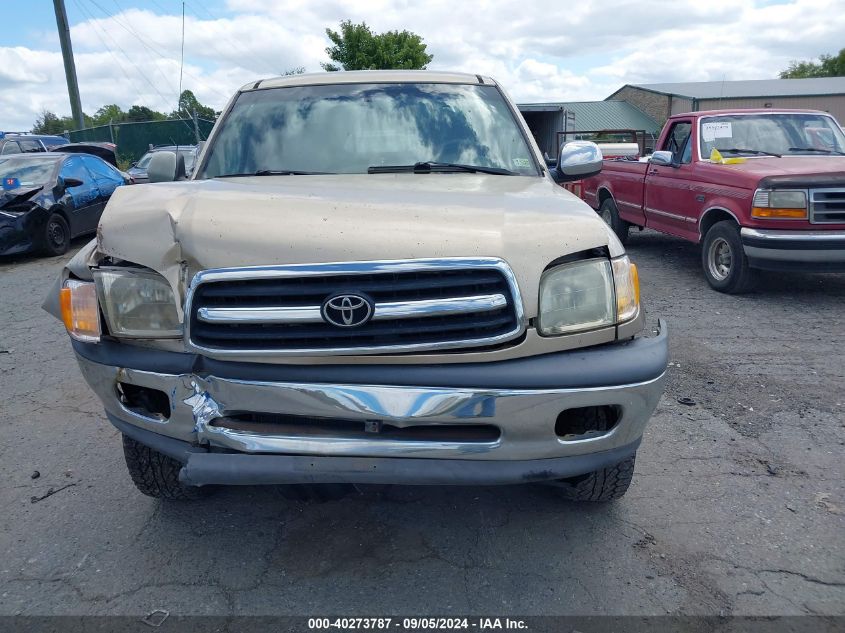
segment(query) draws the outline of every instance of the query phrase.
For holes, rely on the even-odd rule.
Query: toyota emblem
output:
[[[322,317],[326,322],[339,327],[356,327],[364,325],[372,318],[374,310],[373,302],[368,298],[360,294],[349,293],[330,296],[323,304],[321,310]]]

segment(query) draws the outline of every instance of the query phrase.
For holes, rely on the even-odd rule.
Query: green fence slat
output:
[[[82,129],[69,132],[69,139],[73,142],[116,142],[119,160],[129,162],[137,161],[149,149],[149,145],[196,145],[196,137],[193,119],[171,119],[169,120],[142,122],[125,122]],[[207,139],[215,122],[198,118],[197,125],[201,140]]]

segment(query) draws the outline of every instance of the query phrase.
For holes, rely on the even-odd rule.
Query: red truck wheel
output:
[[[612,198],[608,198],[600,205],[599,215],[611,228],[623,245],[627,243],[629,235],[630,224],[619,216],[618,209]]]
[[[755,282],[755,271],[751,269],[746,258],[737,227],[733,222],[727,220],[715,223],[708,231],[704,238],[702,246],[702,265],[705,276],[710,286],[718,291],[730,294],[739,294],[751,290]]]

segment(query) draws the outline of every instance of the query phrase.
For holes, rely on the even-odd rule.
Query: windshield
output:
[[[701,159],[708,159],[714,147],[724,153],[744,153],[738,150],[752,150],[747,154],[762,153],[785,155],[838,155],[845,152],[845,135],[833,119],[826,115],[807,113],[785,113],[777,114],[762,113],[757,114],[702,117],[700,125],[700,137]]]
[[[153,152],[146,152],[137,162],[134,166],[138,168],[146,169],[148,166],[151,159],[153,155]]]
[[[191,149],[179,150],[179,154],[184,157],[185,163],[186,171],[190,171],[194,164],[196,156],[195,148],[189,148]],[[148,166],[152,157],[155,152],[147,152],[138,160],[134,167],[142,169],[146,169]],[[170,149],[167,151],[175,151]]]
[[[258,90],[240,94],[208,151],[208,157],[201,178],[269,171],[299,171],[329,173],[366,173],[372,166],[405,165],[429,161],[493,167],[525,175],[537,175],[538,171],[529,147],[508,105],[496,86],[396,83],[392,84],[359,84],[292,87]]]
[[[0,158],[0,182],[9,179],[18,179],[18,187],[30,187],[43,185],[50,181],[57,161],[56,157],[18,157]]]

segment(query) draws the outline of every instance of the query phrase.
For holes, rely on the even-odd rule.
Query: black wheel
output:
[[[608,198],[602,202],[599,211],[599,215],[611,228],[623,245],[628,242],[630,223],[622,219],[619,215],[617,206],[612,198]]]
[[[138,442],[123,434],[123,445],[125,460],[131,477],[138,490],[149,497],[174,500],[196,499],[206,495],[207,488],[201,487],[185,486],[178,481],[179,470],[183,467],[181,463]]]
[[[702,243],[702,265],[705,276],[710,286],[718,291],[730,294],[737,294],[749,291],[754,285],[756,274],[750,267],[742,245],[738,229],[734,223],[728,220],[715,223],[707,232]]]
[[[46,254],[56,256],[66,253],[70,244],[70,232],[68,224],[62,216],[54,212],[49,218],[45,226],[44,241],[43,249]]]
[[[605,502],[616,500],[622,498],[629,488],[633,474],[636,454],[613,466],[605,468],[580,476],[557,481],[554,485],[558,488],[564,498],[572,501]]]

